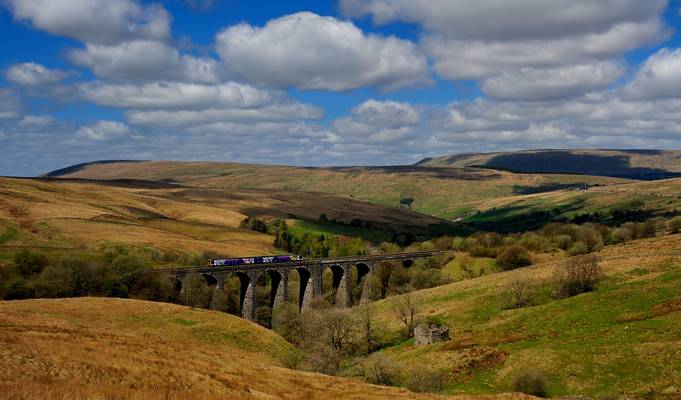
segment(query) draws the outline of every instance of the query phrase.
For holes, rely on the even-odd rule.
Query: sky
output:
[[[0,0],[0,175],[33,176],[73,164],[98,160],[209,160],[309,166],[410,164],[426,157],[458,153],[547,148],[604,148],[681,149],[681,0],[280,0],[258,1],[222,0]]]

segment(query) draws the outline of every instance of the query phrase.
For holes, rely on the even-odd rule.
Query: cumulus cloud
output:
[[[132,133],[130,127],[123,123],[115,121],[101,120],[93,124],[81,127],[77,130],[76,135],[79,138],[98,141],[104,141],[123,138],[131,136]]]
[[[318,89],[339,91],[369,86],[377,87],[388,90],[420,84],[429,81],[426,59],[411,42],[393,37],[384,37],[373,34],[367,35],[351,23],[306,12],[301,12],[269,21],[264,27],[257,27],[244,23],[227,28],[217,35],[216,46],[226,70],[235,78],[278,87],[294,87],[302,89]]]
[[[647,60],[627,88],[627,92],[634,97],[639,98],[668,98],[673,97],[677,98],[681,97],[681,49],[661,49]]]
[[[57,35],[73,38],[84,42],[102,44],[112,44],[137,38],[143,38],[157,40],[166,40],[170,33],[170,15],[163,7],[153,4],[145,7],[134,0],[63,0],[59,1],[49,0],[5,0],[15,19],[30,22],[33,27]]]
[[[513,99],[529,101],[556,99],[580,95],[593,90],[605,87],[622,77],[624,70],[621,64],[614,62],[599,62],[601,63],[573,65],[558,68],[544,69],[525,68],[515,72],[506,73],[500,76],[489,78],[482,82],[482,91],[489,96],[500,99]]]
[[[130,123],[139,125],[173,127],[196,124],[203,124],[215,122],[248,122],[271,121],[288,121],[321,119],[324,114],[322,109],[311,105],[291,101],[279,104],[266,105],[262,107],[249,109],[235,108],[209,108],[198,110],[182,110],[172,111],[164,110],[142,111],[133,110],[126,113],[126,117]]]
[[[56,69],[50,69],[42,65],[35,63],[29,62],[27,63],[20,63],[11,65],[5,72],[6,79],[11,82],[19,85],[34,86],[57,83],[68,77],[70,73]]]
[[[520,0],[516,1],[492,0],[473,2],[465,0],[341,0],[341,9],[346,15],[358,18],[370,15],[376,24],[385,24],[398,21],[417,24],[423,28],[420,44],[433,60],[433,65],[440,76],[450,80],[485,80],[482,84],[490,93],[506,99],[512,97],[507,90],[515,77],[521,80],[537,78],[533,85],[517,83],[520,92],[517,98],[537,100],[569,96],[600,88],[621,75],[615,64],[626,53],[669,37],[672,32],[661,19],[661,13],[667,8],[668,0],[576,0],[567,2],[562,0]],[[566,76],[568,81],[558,85],[554,78]],[[584,73],[588,68],[597,73],[596,77]]]
[[[379,101],[371,99],[358,105],[351,110],[350,116],[337,119],[333,124],[336,142],[353,142],[386,143],[398,144],[403,140],[413,137],[417,132],[417,127],[420,122],[421,116],[420,111],[411,104],[391,101]]]
[[[97,77],[118,80],[144,81],[155,80],[172,80],[203,83],[214,83],[219,81],[219,76],[217,62],[209,58],[198,58],[187,55],[182,55],[174,48],[163,42],[147,40],[133,40],[111,45],[86,44],[84,49],[73,50],[69,53],[69,57],[74,63],[91,69]]]
[[[567,2],[563,0],[517,0],[513,1],[501,0],[491,0],[472,2],[468,0],[340,0],[341,10],[348,16],[355,17],[372,16],[376,24],[383,24],[398,21],[420,24],[429,32],[437,32],[451,38],[490,41],[504,41],[533,39],[539,37],[548,39],[602,32],[603,28],[626,22],[644,21],[657,16],[665,9],[668,0],[572,0]]]
[[[449,39],[441,35],[427,35],[423,41],[423,45],[434,58],[436,70],[444,77],[452,80],[467,79],[480,79],[523,68],[550,68],[589,63],[616,58],[627,52],[659,40],[667,34],[664,26],[659,20],[655,19],[639,23],[624,23],[613,27],[603,32],[548,40],[541,38],[527,40],[507,41],[503,40],[491,41]]]
[[[109,84],[96,82],[79,85],[80,90],[84,97],[99,105],[122,108],[143,109],[164,109],[168,110],[181,109],[199,109],[220,107],[229,108],[254,108],[277,102],[285,101],[286,97],[282,92],[262,90],[249,85],[231,82],[214,85],[208,85],[173,82],[156,82],[137,85],[129,84]]]

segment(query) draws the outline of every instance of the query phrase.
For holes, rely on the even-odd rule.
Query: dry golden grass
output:
[[[42,246],[95,248],[103,244],[116,243],[157,248],[165,251],[178,249],[194,253],[210,250],[231,256],[240,256],[276,252],[272,246],[272,236],[238,228],[239,223],[248,215],[270,218],[289,218],[291,214],[301,218],[317,219],[322,212],[340,221],[348,222],[356,218],[372,222],[373,227],[387,229],[425,231],[429,224],[436,224],[443,221],[407,210],[388,208],[361,202],[351,199],[316,193],[172,187],[145,187],[120,184],[59,180],[39,180],[0,178],[0,235],[4,233],[2,228],[13,228],[19,231],[17,235],[4,241],[0,246]]]
[[[627,182],[623,179],[569,175],[517,174],[509,172],[470,168],[379,167],[313,168],[206,162],[146,161],[98,164],[91,164],[62,176],[68,178],[107,179],[129,178],[155,181],[168,180],[199,187],[239,189],[249,188],[296,192],[319,192],[345,196],[397,208],[401,198],[412,197],[416,200],[412,206],[416,211],[444,218],[450,218],[465,215],[480,201],[511,195],[526,188],[578,183],[607,184]]]
[[[374,386],[359,381],[283,369],[280,359],[292,349],[276,334],[247,321],[222,313],[189,309],[181,306],[132,300],[93,298],[35,300],[0,302],[0,398],[15,399],[318,399],[380,399],[439,398],[431,395],[417,395],[402,389]],[[527,398],[518,394],[475,398],[518,399]]]

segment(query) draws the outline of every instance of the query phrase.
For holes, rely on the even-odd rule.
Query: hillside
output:
[[[50,173],[51,177],[94,179],[138,179],[157,182],[174,183],[196,187],[236,190],[251,189],[293,192],[320,192],[351,198],[394,208],[400,207],[401,200],[410,198],[414,200],[411,206],[413,210],[441,218],[452,219],[464,216],[475,210],[478,202],[495,198],[522,194],[544,192],[562,188],[589,185],[605,185],[628,182],[618,178],[571,175],[521,174],[477,168],[447,168],[412,166],[312,168],[209,162],[135,161],[113,161],[83,164]]]
[[[369,222],[372,229],[358,228],[347,225],[332,225],[342,233],[390,236],[390,231],[424,233],[447,226],[444,221],[408,210],[382,207],[347,198],[318,193],[242,190],[229,190],[209,188],[195,188],[138,181],[100,182],[60,179],[28,179],[0,178],[0,249],[15,249],[21,246],[70,249],[96,249],[117,244],[146,247],[166,252],[178,250],[197,254],[208,250],[231,256],[277,253],[272,246],[273,236],[238,228],[240,222],[247,216],[257,216],[268,219],[277,218],[288,218],[294,223],[299,220],[316,220],[324,212],[330,218],[348,224],[355,220]],[[327,229],[315,224],[314,229]]]
[[[443,344],[415,347],[409,342],[383,350],[384,354],[409,369],[445,369],[450,379],[445,389],[451,393],[497,393],[509,390],[513,378],[520,371],[527,368],[542,370],[547,376],[550,396],[584,395],[596,398],[676,398],[681,392],[681,366],[678,362],[681,354],[681,235],[671,235],[607,247],[598,253],[605,278],[599,285],[596,291],[564,299],[554,300],[551,295],[555,287],[552,282],[554,270],[562,267],[562,261],[553,261],[415,292],[411,295],[421,304],[419,315],[444,323],[450,327],[452,340]],[[372,304],[379,325],[388,332],[398,332],[402,327],[394,312],[394,304],[401,299],[398,295]],[[534,306],[508,310],[510,286],[517,280],[526,281],[533,294]]]
[[[499,170],[513,171],[520,173],[548,173],[577,174],[647,180],[665,179],[681,176],[681,151],[639,150],[527,150],[529,151],[465,154],[427,158],[414,165],[423,167],[448,168],[481,167]]]
[[[114,398],[137,399],[219,399],[305,399],[380,399],[437,398],[429,395],[417,395],[401,389],[369,385],[358,381],[284,369],[281,361],[293,350],[285,341],[272,332],[250,322],[225,314],[173,305],[132,300],[96,298],[78,298],[0,302],[0,340],[3,344],[0,353],[0,397],[17,399]],[[519,399],[525,397],[509,395],[498,399]]]
[[[482,228],[505,231],[517,231],[537,228],[550,221],[600,222],[615,225],[634,220],[640,220],[660,216],[668,217],[681,214],[681,178],[649,182],[640,182],[625,184],[595,187],[584,190],[559,190],[554,192],[495,198],[478,204],[478,212],[463,221]]]

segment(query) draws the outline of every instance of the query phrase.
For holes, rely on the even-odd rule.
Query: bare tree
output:
[[[515,279],[511,284],[509,288],[508,295],[510,298],[510,306],[513,308],[522,308],[531,305],[532,301],[531,296],[531,287],[527,280],[519,279]]]
[[[416,315],[421,308],[421,303],[414,297],[410,294],[406,294],[397,298],[393,304],[393,308],[398,318],[405,326],[408,337],[413,337],[415,325]]]
[[[374,312],[368,305],[359,310],[359,321],[360,331],[365,347],[366,353],[368,354],[372,352],[374,347],[374,339],[375,321]]]
[[[561,297],[568,297],[595,290],[596,285],[603,275],[599,264],[600,260],[596,255],[584,255],[571,258],[562,266],[557,269],[555,273],[554,278],[558,286],[558,291],[557,295]]]

